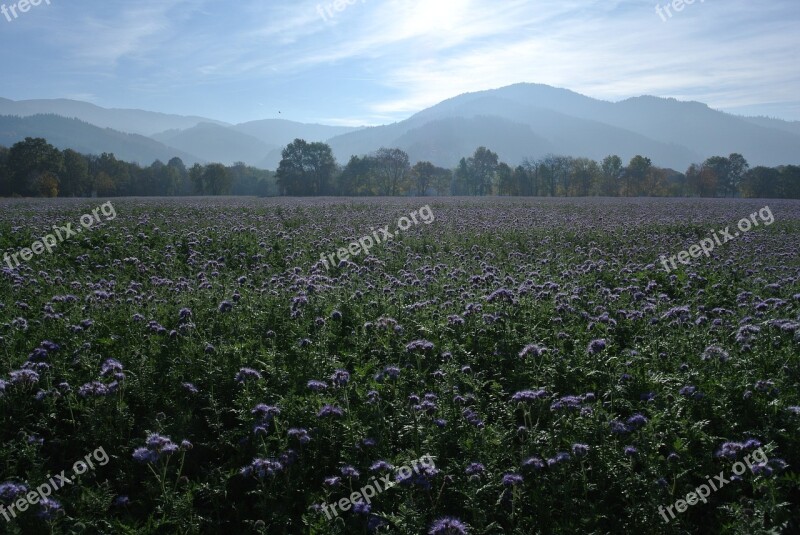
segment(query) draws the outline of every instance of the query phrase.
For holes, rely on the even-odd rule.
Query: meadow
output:
[[[2,263],[0,278],[0,533],[145,533],[377,534],[717,533],[800,533],[800,202],[775,200],[428,198],[384,199],[132,199],[112,200],[116,215],[15,267]],[[18,251],[107,201],[106,200],[0,200],[0,254]],[[658,258],[677,254],[768,205],[774,219],[667,273]],[[428,204],[436,219],[412,226],[365,253],[326,267],[319,259]],[[721,473],[727,481],[692,505],[686,496]],[[71,479],[44,499],[33,492],[58,474]],[[379,481],[392,483],[365,502],[350,496]],[[432,460],[411,473],[398,469],[424,457]]]

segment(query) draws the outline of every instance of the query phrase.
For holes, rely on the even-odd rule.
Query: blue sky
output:
[[[106,107],[136,108],[206,117],[232,122],[279,117],[298,121],[345,125],[380,124],[398,121],[454,95],[522,82],[545,83],[611,101],[644,94],[705,102],[718,109],[745,114],[759,114],[800,121],[800,0],[697,0],[670,17],[657,15],[656,4],[666,5],[668,0],[551,0],[351,0],[338,12],[329,0],[91,0],[41,0],[41,4],[13,17],[0,14],[0,96],[17,100],[36,98],[74,98]],[[0,0],[0,6],[17,6],[19,0]]]

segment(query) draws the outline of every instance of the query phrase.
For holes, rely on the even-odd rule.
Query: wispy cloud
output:
[[[166,111],[207,114],[231,121],[258,118],[281,111],[284,117],[312,121],[327,118],[339,124],[373,124],[403,119],[421,109],[458,94],[526,81],[565,87],[599,98],[614,100],[645,94],[700,100],[718,108],[739,109],[767,106],[799,120],[800,73],[792,66],[800,40],[795,29],[800,18],[795,0],[773,0],[761,4],[743,0],[695,3],[665,22],[655,12],[655,3],[643,0],[449,0],[358,0],[332,16],[320,16],[329,0],[242,0],[233,4],[207,0],[141,0],[133,4],[115,0],[103,3],[77,0],[52,6],[15,23],[10,33],[0,33],[0,58],[7,67],[5,96],[96,95],[96,102],[128,107],[144,105]],[[44,72],[48,73],[47,87],[40,82]]]

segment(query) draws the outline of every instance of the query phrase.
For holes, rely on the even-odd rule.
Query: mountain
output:
[[[185,130],[171,130],[151,137],[168,146],[184,152],[195,154],[202,154],[204,159],[211,162],[217,162],[229,165],[240,161],[252,165],[260,161],[272,151],[279,148],[277,145],[269,145],[254,137],[234,130],[230,128],[210,123],[201,123],[196,126]]]
[[[800,135],[800,121],[786,121],[778,119],[765,117],[745,117],[747,121],[762,127],[775,129],[785,131],[796,135]]]
[[[124,133],[109,129],[100,128],[77,119],[70,119],[54,115],[34,115],[29,117],[0,116],[0,145],[9,147],[27,137],[41,137],[47,139],[49,143],[62,150],[69,148],[84,154],[99,154],[103,152],[112,153],[119,159],[147,166],[157,159],[165,163],[175,156],[180,157],[187,166],[202,161],[193,155],[170,148],[150,138],[141,135]]]
[[[68,118],[76,118],[93,125],[104,128],[111,128],[118,131],[149,136],[156,133],[171,129],[183,129],[190,128],[202,122],[212,122],[222,125],[227,124],[206,118],[175,115],[140,110],[124,109],[107,109],[89,103],[67,99],[14,101],[0,98],[0,115],[7,115],[23,117],[41,114],[53,114]]]
[[[353,154],[366,154],[383,146],[403,148],[412,156],[424,147],[449,146],[448,153],[435,153],[432,161],[438,165],[452,167],[458,163],[457,155],[466,156],[475,151],[474,136],[488,140],[484,145],[500,154],[507,163],[515,165],[527,157],[539,157],[552,153],[600,159],[609,154],[619,154],[625,161],[638,154],[650,157],[656,165],[685,170],[692,162],[700,162],[711,156],[740,152],[754,165],[776,165],[800,162],[800,133],[795,133],[796,124],[773,120],[753,120],[716,111],[701,103],[645,96],[614,103],[590,98],[571,91],[538,84],[516,84],[502,88],[466,94],[446,100],[399,123],[366,129],[335,137],[329,141],[338,160],[345,161]],[[460,131],[455,141],[453,128],[442,128],[443,120],[469,119],[473,129],[493,132],[491,136],[473,132],[473,139]],[[515,124],[514,129],[496,130],[497,119]],[[520,138],[536,140],[520,144]]]
[[[239,161],[258,167],[268,169],[277,169],[283,148],[295,139],[300,138],[310,142],[325,141],[332,137],[358,130],[354,128],[301,123],[277,119],[269,119],[249,122],[227,127],[205,122],[184,130],[170,130],[151,136],[155,139],[171,147],[195,154],[202,154],[205,159],[229,165]]]
[[[109,146],[120,146],[115,155],[136,154],[135,160],[148,164],[165,154],[184,155],[185,161],[216,161],[227,164],[241,161],[260,168],[277,169],[282,149],[296,138],[330,143],[338,162],[345,164],[352,155],[364,155],[383,147],[398,147],[409,153],[412,163],[423,159],[451,169],[482,145],[498,153],[505,162],[514,167],[526,158],[540,158],[549,153],[597,159],[616,153],[626,161],[638,154],[650,157],[655,165],[680,170],[714,155],[743,154],[752,166],[765,165],[800,164],[800,123],[762,117],[741,117],[714,110],[701,103],[649,96],[634,97],[616,103],[594,99],[569,90],[538,84],[520,84],[455,96],[397,123],[367,128],[354,128],[300,123],[279,119],[260,120],[231,125],[209,119],[131,110],[108,109],[72,100],[33,100],[16,102],[0,98],[0,114],[33,115],[46,112],[85,121],[80,128],[61,122],[51,136],[41,118],[35,122],[39,136],[92,154],[107,150]],[[154,141],[146,147],[143,139],[124,138],[122,132],[149,135]],[[87,123],[113,131],[87,130]],[[72,127],[74,135],[65,134]]]
[[[333,137],[358,130],[358,128],[299,123],[281,119],[267,119],[242,123],[231,127],[231,129],[254,137],[269,145],[283,147],[295,139],[299,138],[310,142],[325,141]]]

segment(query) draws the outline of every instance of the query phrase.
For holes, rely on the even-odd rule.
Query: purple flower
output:
[[[287,433],[288,436],[297,438],[301,444],[306,444],[311,441],[311,437],[309,435],[307,430],[303,428],[290,428]]]
[[[226,300],[219,304],[218,310],[223,313],[226,313],[231,311],[233,307],[232,303]]]
[[[606,347],[606,343],[605,339],[595,339],[590,342],[588,346],[587,350],[590,355],[595,355],[603,351]]]
[[[329,404],[325,404],[320,410],[317,415],[318,418],[329,417],[341,417],[344,415],[344,411],[340,408],[336,406]]]
[[[259,403],[251,411],[252,414],[255,415],[263,420],[269,421],[275,416],[281,413],[280,409],[278,407]]]
[[[375,381],[381,382],[387,377],[390,379],[395,380],[399,377],[401,369],[396,366],[388,366],[381,372],[375,375]]]
[[[555,457],[551,458],[547,460],[547,466],[553,466],[567,461],[570,459],[570,455],[566,452],[558,452]]]
[[[187,382],[183,382],[181,386],[182,386],[183,389],[192,394],[196,394],[198,393],[198,389],[197,388],[194,384]]]
[[[352,509],[354,514],[368,515],[371,511],[371,506],[367,503],[360,501],[356,501],[353,505]]]
[[[341,472],[342,476],[352,479],[356,479],[356,478],[360,477],[360,472],[354,467],[350,465],[346,465],[341,468]]]
[[[577,443],[572,445],[572,451],[574,456],[578,457],[582,457],[586,456],[589,452],[590,448],[588,445],[584,444]]]
[[[520,391],[516,393],[512,396],[512,401],[519,402],[532,402],[536,400],[546,398],[549,394],[544,390],[541,389],[536,391],[528,390]]]
[[[18,496],[26,494],[29,489],[25,484],[11,482],[10,480],[0,484],[0,500],[7,502],[13,502]]]
[[[378,460],[370,466],[370,470],[374,472],[393,470],[394,466],[390,463],[386,461],[382,460]]]
[[[262,378],[261,374],[257,371],[251,368],[241,368],[235,377],[235,381],[239,383],[244,383],[248,379],[255,379],[259,380]]]
[[[428,535],[468,535],[468,529],[466,525],[459,520],[453,517],[443,517],[436,520],[431,526],[428,532]]]
[[[10,380],[11,384],[16,385],[18,384],[26,386],[33,386],[39,382],[39,374],[32,370],[26,369],[21,369],[10,372]]]
[[[429,351],[434,349],[434,344],[431,342],[423,339],[419,339],[411,342],[406,345],[406,350],[410,352],[415,351]]]
[[[529,355],[533,357],[539,357],[543,355],[547,350],[547,349],[543,347],[536,344],[528,344],[519,352],[518,357],[523,358]]]
[[[637,413],[627,419],[627,423],[630,428],[635,429],[639,429],[644,426],[648,423],[648,419],[641,414]]]
[[[123,371],[123,365],[115,359],[111,358],[105,361],[102,365],[100,373],[101,377],[107,377],[110,375],[118,373]]]
[[[37,516],[45,520],[51,520],[61,513],[63,508],[60,503],[55,500],[48,497],[45,497],[39,501],[40,510],[37,512]]]
[[[744,450],[744,445],[740,443],[734,442],[724,442],[721,447],[715,454],[717,457],[721,457],[733,460],[737,459],[741,451]]]
[[[522,467],[528,469],[532,469],[536,471],[539,471],[545,468],[545,462],[541,458],[537,457],[531,457],[523,461]]]
[[[243,467],[240,472],[244,477],[254,476],[260,479],[264,479],[268,476],[274,476],[283,469],[283,465],[278,461],[274,459],[267,459],[255,458],[250,465]]]
[[[502,482],[503,486],[514,486],[523,483],[523,478],[520,474],[512,473],[508,473],[503,475]]]
[[[79,396],[85,398],[90,396],[99,397],[108,395],[110,392],[108,386],[98,381],[93,381],[80,386],[78,392]]]
[[[577,410],[581,407],[582,399],[576,396],[564,396],[559,399],[551,404],[550,411],[564,410]]]
[[[624,449],[624,454],[627,456],[633,456],[637,454],[638,450],[633,446],[628,445]]]
[[[133,459],[141,463],[155,463],[158,461],[159,457],[157,452],[144,447],[141,447],[134,450]]]
[[[717,346],[708,346],[701,355],[701,359],[704,361],[711,360],[715,358],[722,362],[726,362],[730,359],[728,352],[721,348]]]
[[[306,387],[315,392],[320,392],[326,390],[328,387],[327,383],[317,380],[309,380]]]
[[[631,430],[627,425],[620,421],[614,418],[610,423],[612,433],[617,434],[622,434],[629,433]]]
[[[330,379],[336,387],[343,387],[349,382],[350,378],[350,373],[346,370],[338,369],[331,375]]]
[[[480,463],[472,462],[465,470],[466,475],[473,477],[474,476],[479,476],[485,472],[485,466]]]

